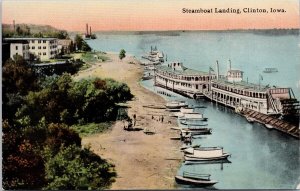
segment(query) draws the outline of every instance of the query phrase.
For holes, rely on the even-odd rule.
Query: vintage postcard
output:
[[[1,4],[2,112],[2,188],[8,190],[89,190],[110,189],[114,190],[153,189],[300,189],[299,111],[300,107],[300,35],[299,0],[154,0],[150,1],[124,0],[2,0]]]

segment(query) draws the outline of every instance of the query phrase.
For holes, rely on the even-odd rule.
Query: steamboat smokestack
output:
[[[216,70],[217,80],[219,80],[219,64],[217,59],[216,64]]]
[[[90,34],[88,32],[88,24],[86,24],[86,35]]]
[[[90,35],[92,35],[91,26],[90,27]]]

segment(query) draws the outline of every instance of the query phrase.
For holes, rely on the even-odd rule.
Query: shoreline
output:
[[[89,145],[92,151],[111,162],[115,165],[115,169],[117,173],[116,182],[112,184],[111,189],[170,189],[175,188],[175,184],[174,177],[182,160],[182,155],[179,149],[180,141],[176,141],[170,140],[170,137],[177,135],[177,131],[173,132],[170,128],[178,125],[176,119],[169,117],[169,112],[159,109],[152,109],[143,107],[143,105],[156,104],[162,105],[166,103],[165,99],[142,86],[139,82],[143,74],[143,69],[136,58],[132,56],[126,56],[121,62],[116,54],[112,54],[108,53],[109,61],[93,64],[91,68],[79,72],[74,78],[77,79],[93,77],[110,78],[126,83],[130,87],[131,92],[134,96],[133,100],[127,102],[128,107],[128,116],[132,117],[135,113],[137,117],[137,122],[136,127],[151,130],[157,133],[153,135],[147,135],[142,131],[124,131],[122,121],[116,121],[110,131],[81,138],[83,145]],[[162,114],[165,118],[163,123],[157,120]],[[155,119],[151,119],[153,115]],[[135,64],[128,64],[132,62]]]

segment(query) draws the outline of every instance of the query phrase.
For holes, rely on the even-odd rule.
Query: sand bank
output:
[[[128,114],[132,117],[135,113],[137,117],[137,126],[141,128],[147,128],[156,132],[154,135],[146,135],[141,131],[129,132],[123,130],[123,123],[119,121],[115,123],[111,131],[102,134],[98,134],[83,138],[83,145],[89,144],[94,152],[107,159],[116,165],[117,176],[116,181],[112,186],[112,189],[169,189],[174,188],[174,177],[176,174],[181,161],[177,160],[182,158],[179,148],[181,144],[177,141],[170,140],[170,137],[178,136],[177,132],[169,129],[177,124],[175,119],[168,117],[169,113],[163,110],[145,108],[143,105],[152,104],[165,104],[166,101],[158,95],[142,87],[138,82],[143,74],[143,68],[139,65],[137,60],[133,57],[127,57],[120,62],[118,55],[112,54],[108,54],[110,61],[95,64],[90,68],[81,72],[75,77],[76,79],[92,77],[112,78],[125,83],[130,87],[132,93],[135,97],[133,100],[128,102]],[[164,121],[163,123],[156,120],[160,115],[164,115]],[[153,114],[156,119],[151,119]],[[129,64],[130,61],[135,64]],[[170,120],[171,124],[168,123]]]

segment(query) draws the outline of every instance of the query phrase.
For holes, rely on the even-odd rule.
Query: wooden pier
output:
[[[288,134],[298,139],[300,139],[300,132],[299,127],[291,124],[285,121],[275,118],[275,117],[264,114],[248,109],[245,109],[239,113],[247,117],[251,117],[251,118],[255,119],[255,121],[263,124],[267,124],[271,125],[276,129],[280,131]]]

